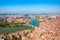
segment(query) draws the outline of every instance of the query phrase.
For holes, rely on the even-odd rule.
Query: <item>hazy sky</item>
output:
[[[60,13],[60,0],[0,0],[0,13]]]

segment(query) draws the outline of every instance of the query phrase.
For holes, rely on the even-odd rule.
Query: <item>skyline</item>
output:
[[[22,14],[29,13],[39,13],[37,14],[42,13],[56,13],[60,14],[60,2],[59,4],[60,1],[58,0],[0,0],[0,14],[3,13],[24,13]]]

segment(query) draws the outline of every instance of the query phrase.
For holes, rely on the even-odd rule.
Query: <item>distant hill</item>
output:
[[[24,15],[28,14],[29,16],[29,14],[36,15],[60,15],[60,13],[0,13],[0,15],[19,15],[23,14]]]

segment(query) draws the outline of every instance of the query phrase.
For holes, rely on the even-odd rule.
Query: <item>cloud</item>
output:
[[[25,6],[27,5],[19,6],[20,5],[16,6],[10,6],[0,7],[0,13],[60,13],[59,9],[60,11],[59,7],[60,8],[59,6],[47,5],[29,5]]]

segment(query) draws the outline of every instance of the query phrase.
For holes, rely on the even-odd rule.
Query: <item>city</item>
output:
[[[0,0],[0,40],[60,40],[60,0]]]
[[[60,24],[59,20],[60,21],[60,16],[59,15],[21,15],[21,16],[12,15],[12,16],[0,16],[0,39],[2,39],[2,40],[4,39],[5,40],[6,39],[6,40],[59,40],[60,39],[59,37],[60,37],[60,25],[59,24]],[[6,27],[1,25],[3,25],[3,22],[4,24],[7,24],[7,26]],[[27,27],[31,26],[30,28],[26,28],[26,25],[29,25],[29,26],[27,26]],[[22,27],[22,28],[20,28],[18,29],[17,27]],[[12,29],[12,28],[15,28],[16,27],[16,29]],[[31,18],[34,18],[31,20]],[[22,30],[22,28],[25,28]],[[38,22],[36,20],[38,20]],[[18,23],[19,25],[17,25]],[[10,29],[8,29],[9,27]],[[5,30],[3,30],[4,28]],[[10,32],[8,32],[10,30]],[[11,23],[13,23],[11,24]],[[23,27],[23,26],[25,26]],[[35,18],[36,18],[36,19]],[[2,23],[1,22],[2,22]],[[4,22],[5,22],[5,23]],[[8,22],[8,23],[7,23]],[[38,23],[38,24],[37,24]],[[17,25],[17,26],[16,25]],[[8,26],[8,27],[7,27]],[[1,28],[2,27],[2,28]],[[7,29],[6,28],[7,28]],[[26,28],[26,29],[25,29]],[[1,29],[2,29],[2,30]],[[11,30],[10,30],[11,29]]]

